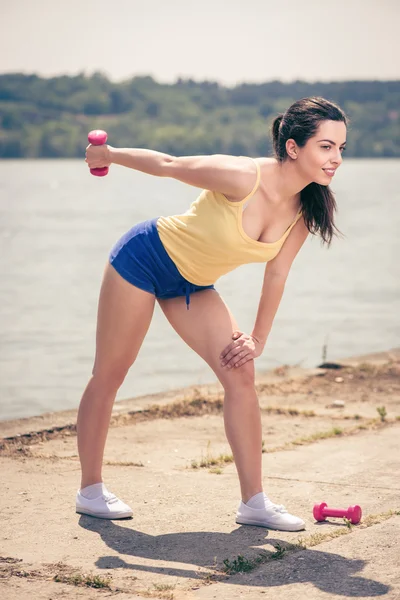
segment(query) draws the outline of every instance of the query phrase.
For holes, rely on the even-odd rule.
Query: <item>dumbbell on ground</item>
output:
[[[102,130],[91,130],[88,135],[88,140],[90,144],[97,146],[105,144],[107,140],[107,133]],[[97,176],[103,176],[107,175],[109,171],[109,167],[102,167],[100,168],[91,168],[90,171],[91,174]]]
[[[360,522],[362,514],[361,507],[357,505],[351,506],[347,509],[338,509],[328,508],[326,503],[323,503],[314,505],[313,514],[314,518],[318,521],[324,521],[328,517],[346,517],[352,524],[356,524]]]

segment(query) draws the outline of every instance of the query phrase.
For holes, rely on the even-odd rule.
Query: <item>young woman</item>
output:
[[[255,385],[254,359],[262,353],[281,299],[292,262],[309,234],[318,235],[329,246],[337,230],[334,224],[335,199],[328,185],[342,162],[348,119],[338,106],[322,98],[312,97],[298,100],[282,115],[275,118],[272,129],[275,157],[253,159],[226,155],[176,157],[147,149],[119,149],[108,146],[87,146],[86,159],[89,168],[108,166],[114,163],[160,177],[171,177],[203,190],[184,214],[150,219],[133,227],[113,246],[106,266],[99,299],[94,368],[80,404],[77,421],[78,447],[82,470],[81,487],[76,496],[76,512],[107,519],[125,518],[132,515],[132,509],[107,490],[102,479],[102,461],[112,408],[116,394],[138,353],[151,321],[156,298],[170,323],[184,341],[209,364],[224,388],[224,425],[240,480],[241,496],[236,522],[288,531],[304,530],[304,521],[290,514],[283,506],[273,503],[262,489],[262,437],[260,411]],[[253,262],[267,263],[255,325],[251,334],[240,331],[238,323],[213,285],[219,277],[240,265]]]

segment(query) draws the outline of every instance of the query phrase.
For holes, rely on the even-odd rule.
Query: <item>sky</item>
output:
[[[279,80],[286,83],[299,79],[307,81],[388,80],[400,79],[400,37],[398,33],[400,18],[400,0],[111,0],[0,0],[0,73],[16,72],[33,73],[46,77],[100,71],[113,81],[122,81],[138,75],[152,75],[158,82],[173,83],[179,78],[191,78],[197,81],[217,81],[224,85]]]

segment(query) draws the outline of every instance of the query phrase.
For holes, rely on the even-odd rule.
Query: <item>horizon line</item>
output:
[[[104,71],[100,70],[94,70],[90,72],[85,72],[85,70],[78,71],[74,74],[63,72],[51,75],[44,75],[37,71],[9,70],[11,71],[0,71],[0,77],[11,75],[22,75],[28,77],[34,76],[46,80],[55,79],[64,77],[75,78],[81,76],[90,79],[97,75],[103,77],[112,83],[118,84],[137,79],[150,79],[155,83],[162,85],[175,85],[180,82],[185,83],[191,82],[197,84],[205,83],[216,84],[222,87],[236,87],[245,85],[252,86],[258,86],[270,83],[279,83],[283,85],[292,85],[297,83],[301,83],[310,85],[323,84],[325,85],[337,83],[393,83],[400,82],[400,78],[390,79],[379,79],[375,78],[367,79],[356,79],[352,78],[348,79],[318,80],[310,80],[299,78],[288,81],[274,78],[263,80],[241,80],[234,84],[224,83],[216,79],[197,79],[192,76],[177,75],[174,81],[168,81],[157,78],[149,73],[133,74],[124,78],[114,79],[111,75]]]

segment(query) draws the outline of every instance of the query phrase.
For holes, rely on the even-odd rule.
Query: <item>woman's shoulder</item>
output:
[[[260,165],[261,166],[265,168],[272,167],[276,166],[277,162],[277,160],[275,158],[271,157],[257,157],[259,158],[255,158],[255,159]]]

